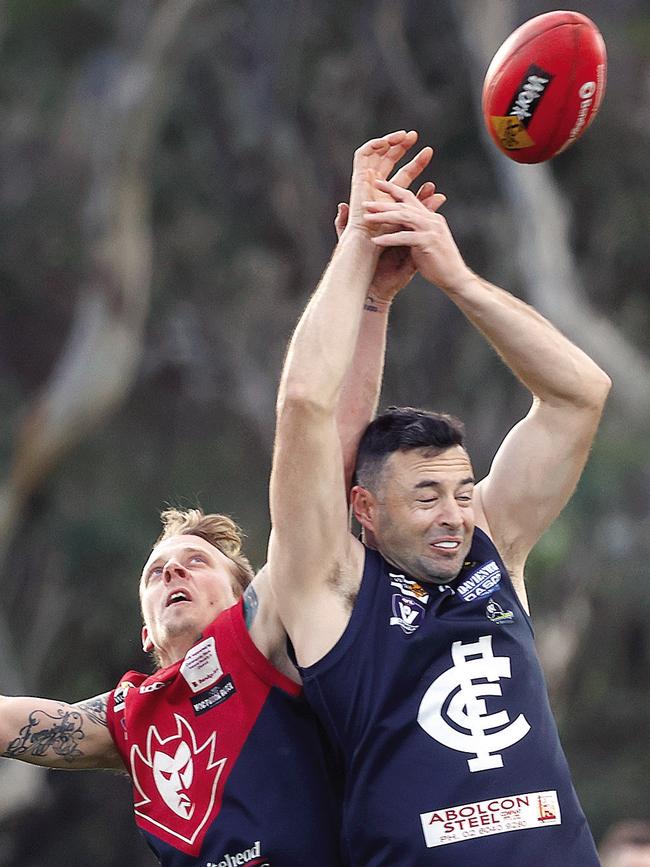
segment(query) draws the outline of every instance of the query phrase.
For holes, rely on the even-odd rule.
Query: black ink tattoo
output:
[[[36,709],[29,714],[28,722],[20,731],[19,736],[9,743],[7,750],[3,753],[4,757],[17,758],[27,755],[41,758],[51,754],[62,757],[66,761],[71,762],[85,755],[79,748],[79,744],[86,737],[82,730],[84,716],[80,713],[68,711],[62,708],[55,717],[42,710]]]
[[[364,305],[364,309],[368,311],[377,312],[379,309],[376,305],[375,301],[371,295],[367,295]]]
[[[100,696],[95,698],[80,702],[75,703],[74,707],[83,711],[90,721],[102,726],[107,727],[107,696]]]
[[[244,593],[244,613],[246,626],[249,631],[251,628],[259,607],[259,601],[255,590],[250,584]]]

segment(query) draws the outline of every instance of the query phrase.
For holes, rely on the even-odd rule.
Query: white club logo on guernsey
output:
[[[134,787],[134,808],[136,816],[186,843],[192,845],[210,817],[216,799],[218,784],[227,758],[215,759],[216,732],[212,732],[209,738],[199,746],[190,723],[178,714],[174,714],[176,733],[163,738],[154,724],[150,726],[147,735],[145,753],[137,743],[130,749],[131,771]]]
[[[530,725],[521,713],[512,723],[507,712],[488,713],[484,696],[502,696],[499,679],[511,677],[510,657],[505,656],[495,657],[492,650],[492,636],[486,634],[475,643],[464,644],[459,641],[453,643],[451,650],[453,665],[431,684],[421,700],[417,721],[430,737],[451,749],[475,755],[468,760],[469,771],[474,772],[503,767],[501,752],[521,740],[530,731]]]

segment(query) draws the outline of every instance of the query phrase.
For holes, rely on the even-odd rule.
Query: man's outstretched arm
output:
[[[381,387],[386,344],[387,326],[391,304],[398,293],[409,283],[416,271],[409,248],[393,248],[380,253],[362,310],[353,358],[347,369],[337,408],[337,426],[343,458],[345,491],[349,493],[360,438],[375,415]],[[269,599],[269,572],[265,567],[258,574],[244,596],[245,607],[250,634],[259,648],[289,677],[296,679],[297,674],[286,653],[286,633],[277,618],[276,601]],[[430,163],[433,153],[431,147],[424,147],[392,176],[393,182],[406,188],[413,184]],[[435,185],[429,182],[421,185],[416,196],[428,209],[436,209],[444,200],[444,196],[436,193]],[[338,207],[334,224],[338,239],[342,237],[349,220],[349,205],[343,202]]]
[[[125,769],[107,726],[107,703],[111,693],[107,693],[75,704],[40,698],[0,696],[0,756],[19,760],[45,767],[76,770],[94,768]]]
[[[353,358],[363,306],[381,251],[370,242],[370,230],[364,225],[361,202],[374,195],[373,178],[386,177],[417,137],[402,131],[368,142],[354,154],[349,221],[320,283],[301,318],[289,346],[278,394],[276,439],[270,493],[272,529],[269,551],[269,563],[280,615],[292,639],[300,664],[307,665],[321,657],[341,635],[349,616],[349,601],[362,556],[359,543],[348,533],[347,508],[342,451],[335,421],[344,380]]]
[[[609,377],[584,353],[530,306],[474,274],[463,261],[443,216],[427,212],[409,192],[379,180],[378,189],[393,196],[393,203],[368,203],[365,216],[369,225],[385,224],[395,231],[373,239],[380,248],[395,244],[411,246],[413,258],[423,276],[441,288],[488,341],[531,394],[534,401],[527,416],[512,429],[497,452],[488,476],[476,488],[477,523],[489,532],[502,553],[524,600],[523,567],[530,550],[568,501],[585,465],[611,383]]]
[[[344,460],[346,491],[350,488],[360,439],[367,426],[375,416],[381,388],[386,345],[388,319],[392,302],[413,277],[417,270],[408,247],[383,249],[379,257],[363,307],[354,355],[345,377],[337,412],[337,422]],[[402,187],[409,188],[427,167],[433,155],[432,147],[424,147],[416,156],[397,171],[390,180]],[[446,198],[437,192],[434,183],[426,182],[418,189],[417,198],[430,210],[437,210]],[[342,236],[349,220],[349,206],[344,202],[338,206],[335,226],[338,238]]]

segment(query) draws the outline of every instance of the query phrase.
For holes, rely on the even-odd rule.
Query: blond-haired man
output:
[[[0,697],[0,749],[4,756],[56,768],[125,768],[132,777],[136,821],[163,865],[171,867],[217,867],[248,864],[294,867],[338,865],[339,828],[334,788],[337,784],[315,718],[301,698],[298,674],[286,655],[286,634],[279,621],[265,568],[255,576],[241,549],[241,533],[233,521],[224,515],[172,510],[162,512],[163,530],[144,566],[140,582],[143,649],[153,655],[158,667],[152,675],[128,671],[114,690],[76,704],[37,698]],[[382,370],[388,312],[392,298],[410,279],[416,269],[408,250],[390,250],[377,261],[350,370],[339,408],[338,429],[348,478],[352,472],[358,439],[374,413]],[[396,183],[406,188],[430,162],[431,148],[425,148],[393,177]],[[436,204],[434,185],[424,184],[417,196],[426,208]],[[348,206],[340,206],[335,226],[340,234],[347,220]],[[408,149],[399,144],[389,152],[393,167]]]

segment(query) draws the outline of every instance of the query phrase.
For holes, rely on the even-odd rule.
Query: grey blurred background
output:
[[[588,467],[570,506],[538,545],[528,567],[532,611],[554,707],[578,790],[598,840],[613,821],[650,813],[650,590],[648,578],[650,543],[650,4],[647,0],[585,0],[574,7],[597,21],[610,53],[608,90],[597,122],[574,148],[542,167],[517,166],[496,152],[483,133],[477,104],[488,59],[513,27],[553,6],[533,0],[19,0],[0,0],[0,569],[0,692],[79,700],[111,689],[124,671],[148,665],[139,647],[138,575],[157,534],[159,509],[169,502],[229,512],[245,527],[250,558],[262,565],[268,530],[267,492],[276,383],[287,338],[333,247],[335,203],[345,200],[353,150],[364,140],[392,129],[415,128],[438,152],[428,174],[448,196],[446,215],[470,267],[537,306],[609,371],[615,386]],[[527,395],[441,293],[417,279],[394,304],[382,404],[405,403],[450,411],[464,418],[477,471],[483,475],[503,435],[528,409]],[[132,822],[129,781],[113,774],[51,772],[2,761],[0,765],[0,864],[7,867],[143,867],[154,863]]]

